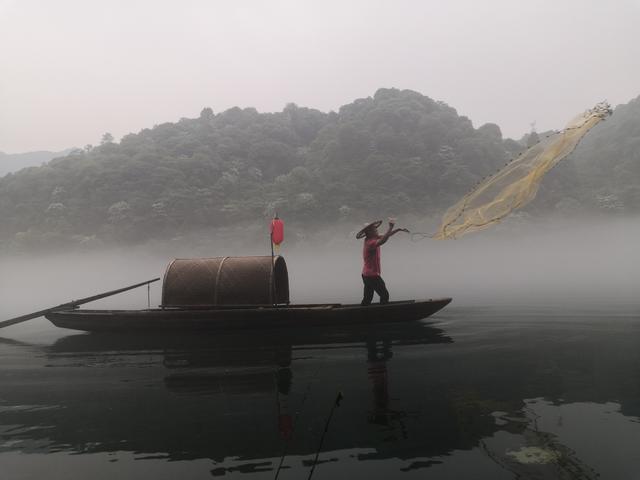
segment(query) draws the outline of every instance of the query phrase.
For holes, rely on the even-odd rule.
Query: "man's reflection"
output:
[[[381,425],[389,425],[388,410],[389,403],[388,382],[388,375],[386,363],[393,355],[391,349],[390,341],[382,341],[380,344],[375,341],[367,341],[367,353],[368,377],[371,383],[373,396],[373,408],[368,417],[369,422]]]
[[[400,427],[403,438],[407,438],[406,429],[402,421],[406,414],[404,411],[397,411],[389,408],[389,377],[387,367],[387,361],[393,357],[390,340],[386,339],[381,341],[369,340],[366,342],[367,350],[368,377],[372,387],[373,399],[373,407],[368,416],[369,423],[390,427],[397,421]]]

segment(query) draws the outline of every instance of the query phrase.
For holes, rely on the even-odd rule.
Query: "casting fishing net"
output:
[[[570,122],[564,130],[556,132],[546,137],[521,154],[492,176],[482,182],[445,213],[440,228],[433,238],[440,239],[458,238],[465,234],[483,229],[503,219],[513,211],[522,207],[528,203],[535,197],[544,175],[560,161],[574,150],[579,142],[588,131],[611,114],[610,105],[603,101]]]

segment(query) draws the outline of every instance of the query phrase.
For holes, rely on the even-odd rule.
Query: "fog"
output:
[[[639,219],[617,218],[608,220],[562,223],[551,221],[509,228],[507,224],[454,240],[438,241],[429,239],[412,241],[408,235],[398,234],[382,247],[382,274],[393,299],[453,297],[455,306],[519,304],[523,305],[588,303],[634,302],[637,297],[640,277],[638,246],[640,227]],[[287,257],[294,292],[305,301],[317,301],[323,298],[334,298],[341,301],[351,301],[360,299],[361,242],[354,239],[340,249],[334,248],[323,251],[296,251]]]
[[[451,296],[455,301],[446,309],[500,307],[601,310],[620,304],[640,313],[637,301],[640,276],[638,245],[640,238],[640,218],[611,218],[587,222],[550,222],[522,225],[507,222],[492,229],[450,241],[421,240],[413,242],[407,234],[398,234],[382,247],[382,270],[392,300]],[[208,247],[142,247],[75,254],[40,256],[13,256],[0,258],[0,320],[160,276],[172,257],[244,255],[269,255],[268,247],[257,243],[252,246],[212,244]],[[359,302],[362,294],[361,269],[361,243],[346,231],[342,237],[334,237],[332,241],[308,242],[287,246],[286,239],[281,252],[287,261],[292,303]],[[147,308],[147,288],[141,288],[87,305],[82,308]],[[44,338],[69,334],[40,319],[3,329],[2,336],[34,335]],[[160,304],[161,283],[157,282],[150,287],[151,307]]]
[[[184,117],[197,117],[203,107],[211,107],[216,113],[234,106],[254,107],[261,111],[280,111],[289,101],[328,112],[385,87],[415,90],[451,105],[479,126],[487,122],[499,124],[506,136],[518,138],[535,122],[540,131],[562,128],[568,119],[606,98],[615,106],[637,96],[640,73],[637,21],[640,8],[637,0],[609,2],[579,0],[523,2],[496,0],[415,1],[303,1],[297,0],[218,2],[199,0],[160,2],[147,0],[106,2],[21,0],[0,0],[0,151],[11,153],[37,149],[53,150],[98,143],[104,132],[110,132],[118,139],[131,132]]]

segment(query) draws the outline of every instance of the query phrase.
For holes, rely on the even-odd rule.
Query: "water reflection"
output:
[[[294,436],[294,417],[304,407],[306,418],[317,419],[323,415],[321,397],[334,389],[324,384],[341,362],[334,363],[334,353],[339,353],[349,365],[358,359],[364,360],[377,343],[384,345],[387,353],[384,361],[391,357],[391,345],[447,344],[452,341],[440,330],[421,323],[402,326],[377,327],[366,332],[354,329],[324,330],[270,334],[263,332],[239,335],[182,335],[174,336],[70,335],[39,351],[46,368],[33,373],[38,383],[53,383],[48,391],[21,381],[3,395],[3,403],[16,405],[36,404],[59,410],[55,416],[30,410],[4,408],[0,421],[14,426],[4,432],[5,444],[24,451],[72,451],[76,453],[124,450],[154,453],[163,452],[169,459],[212,458],[221,461],[226,457],[239,456],[259,458],[277,455],[280,449],[272,436],[274,432],[287,442]],[[311,452],[314,437],[300,437],[293,450],[300,454]],[[355,407],[360,392],[351,399]],[[367,370],[363,365],[361,374],[366,378]],[[296,364],[301,367],[296,378]],[[132,429],[132,422],[140,424]]]
[[[387,363],[393,356],[390,340],[383,340],[379,342],[371,340],[367,342],[367,360],[368,366],[367,371],[372,391],[372,396],[373,404],[367,420],[371,423],[386,427],[388,432],[387,441],[395,439],[399,436],[405,439],[407,438],[407,430],[404,422],[407,416],[407,412],[400,410],[394,410],[390,405],[389,382],[389,375],[387,367]]]
[[[416,475],[427,469],[432,478],[593,478],[604,472],[618,472],[621,479],[639,465],[619,456],[640,432],[637,416],[640,411],[640,357],[636,349],[640,331],[633,322],[609,327],[572,322],[541,323],[486,321],[468,325],[449,323],[438,326],[420,323],[378,327],[364,331],[351,329],[221,335],[132,336],[72,334],[44,347],[0,341],[3,368],[0,372],[0,460],[21,469],[54,453],[81,453],[98,464],[115,461],[126,462],[129,455],[147,462],[170,462],[214,476],[252,475],[267,478],[295,478],[310,469],[337,392],[344,392],[344,400],[331,419],[314,477],[359,475],[382,479],[403,472]],[[8,455],[16,452],[33,454],[29,461]],[[621,446],[610,446],[619,437]]]

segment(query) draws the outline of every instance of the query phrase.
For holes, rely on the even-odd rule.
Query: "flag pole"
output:
[[[274,258],[273,235],[273,222],[270,227],[270,236],[269,234],[271,253],[271,286],[270,290],[271,296],[271,301],[274,307],[277,303],[275,285],[275,267]]]

